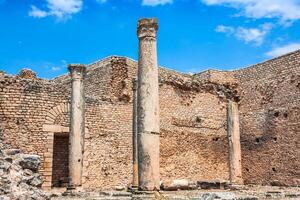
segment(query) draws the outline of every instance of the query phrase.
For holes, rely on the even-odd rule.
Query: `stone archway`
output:
[[[44,178],[44,182],[42,186],[45,189],[51,189],[52,185],[53,160],[53,156],[54,136],[56,134],[68,134],[69,132],[69,127],[65,125],[65,126],[58,124],[57,119],[60,116],[65,114],[69,115],[70,108],[70,104],[68,103],[63,103],[58,105],[53,108],[47,113],[45,122],[43,125],[43,132],[46,132],[47,138],[47,142],[46,147],[47,149],[44,155],[43,170],[40,172],[43,174]]]

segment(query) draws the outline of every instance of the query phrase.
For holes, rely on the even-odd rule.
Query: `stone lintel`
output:
[[[65,132],[69,133],[69,127],[66,127],[58,125],[50,125],[44,124],[43,127],[43,131],[49,132],[60,133]]]

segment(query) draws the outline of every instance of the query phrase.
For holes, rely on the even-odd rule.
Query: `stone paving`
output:
[[[61,196],[58,192],[56,197],[52,197],[53,200],[64,200],[62,199],[71,200],[135,200],[212,200],[216,199],[223,200],[263,200],[272,199],[283,200],[287,199],[298,200],[300,199],[300,187],[288,188],[279,187],[263,186],[244,186],[244,187],[228,190],[200,190],[178,191],[171,191],[149,192],[136,192],[116,191],[96,192],[82,193],[72,196]]]

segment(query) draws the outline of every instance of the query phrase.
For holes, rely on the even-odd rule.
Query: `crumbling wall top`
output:
[[[6,74],[5,71],[0,70],[0,77],[4,76]]]
[[[237,84],[238,82],[238,80],[234,77],[234,73],[230,71],[222,71],[210,69],[194,75],[198,79],[205,82],[210,82],[222,84]]]
[[[31,69],[27,69],[25,68],[21,70],[18,75],[20,78],[31,79],[36,79],[37,77],[35,71],[34,73]]]

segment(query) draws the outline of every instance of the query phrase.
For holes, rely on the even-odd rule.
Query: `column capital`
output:
[[[140,19],[138,22],[137,35],[139,39],[145,38],[148,37],[152,38],[156,38],[158,27],[158,20],[155,18],[143,18],[145,19]]]
[[[72,78],[83,77],[84,77],[86,72],[86,68],[84,64],[69,64],[68,67],[68,69],[72,77]]]

